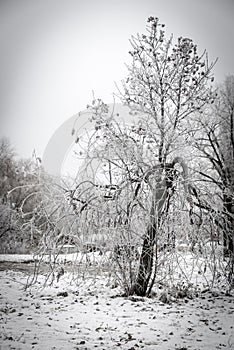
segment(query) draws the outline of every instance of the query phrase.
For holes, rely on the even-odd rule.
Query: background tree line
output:
[[[36,218],[36,211],[41,199],[39,191],[39,167],[37,162],[33,160],[26,160],[18,159],[8,139],[3,137],[0,141],[0,249],[1,253],[26,252],[30,250],[37,245],[40,236],[38,228],[39,223]]]

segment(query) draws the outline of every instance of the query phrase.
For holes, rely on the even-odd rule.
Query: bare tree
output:
[[[132,61],[128,66],[129,74],[119,90],[119,95],[123,103],[129,107],[130,121],[121,119],[122,115],[111,109],[99,99],[93,99],[87,114],[94,128],[79,135],[75,135],[77,157],[82,159],[82,165],[77,175],[76,182],[72,187],[54,192],[51,185],[44,193],[45,196],[41,204],[39,212],[45,213],[42,253],[46,255],[49,250],[53,250],[53,256],[58,257],[57,247],[66,242],[77,242],[78,249],[97,250],[93,243],[102,241],[100,251],[112,251],[111,262],[104,267],[111,269],[113,265],[117,266],[115,273],[127,295],[135,294],[142,296],[150,294],[155,281],[159,265],[164,266],[159,260],[158,252],[164,249],[164,243],[172,245],[175,234],[172,228],[168,229],[175,217],[173,208],[177,207],[177,214],[182,210],[193,214],[193,196],[201,206],[201,202],[195,186],[191,185],[188,164],[192,159],[194,137],[199,127],[198,123],[194,124],[194,116],[202,114],[214,101],[215,96],[212,89],[212,69],[214,64],[209,64],[206,52],[199,55],[196,46],[190,38],[179,38],[174,45],[172,38],[166,39],[164,27],[157,18],[149,17],[146,34],[136,36],[131,39],[132,50],[130,54]]]
[[[160,24],[158,18],[149,17],[146,34],[136,36],[131,39],[132,50],[130,54],[132,58],[132,64],[127,66],[129,73],[123,84],[123,88],[120,92],[120,96],[123,103],[128,105],[132,110],[141,113],[140,128],[147,131],[147,136],[152,142],[150,149],[151,153],[147,160],[150,172],[157,180],[152,192],[151,221],[144,236],[142,252],[137,279],[131,292],[140,295],[144,295],[150,292],[149,283],[152,274],[153,248],[159,227],[162,213],[165,209],[165,204],[169,205],[174,178],[173,168],[178,161],[182,165],[185,178],[187,177],[185,163],[174,156],[181,156],[182,147],[189,145],[188,141],[190,133],[194,133],[190,117],[195,113],[202,110],[208,104],[212,102],[214,97],[210,84],[213,80],[211,72],[214,64],[209,65],[206,52],[199,55],[196,46],[191,39],[180,37],[175,45],[171,37],[166,39],[164,28],[164,24]]]
[[[158,243],[162,235],[165,218],[169,212],[174,193],[182,190],[188,203],[188,209],[192,212],[191,189],[188,183],[188,160],[194,133],[192,116],[203,111],[207,105],[213,102],[214,96],[211,85],[213,63],[209,65],[206,51],[199,55],[197,47],[190,38],[179,38],[174,45],[171,36],[168,40],[165,35],[164,24],[160,24],[158,18],[149,17],[146,34],[136,36],[131,39],[132,50],[130,54],[133,62],[127,66],[129,73],[119,90],[121,101],[130,108],[132,119],[131,123],[124,122],[115,110],[110,111],[107,105],[100,100],[94,100],[89,108],[94,126],[93,131],[77,139],[80,148],[79,152],[85,160],[78,177],[78,184],[71,196],[71,203],[79,216],[87,215],[86,225],[90,225],[94,229],[111,231],[115,243],[121,246],[125,241],[141,245],[139,263],[134,262],[134,253],[128,261],[128,266],[123,266],[118,258],[116,260],[122,274],[126,294],[149,295],[153,286],[155,275],[153,268],[157,259]],[[183,186],[178,186],[178,179]]]

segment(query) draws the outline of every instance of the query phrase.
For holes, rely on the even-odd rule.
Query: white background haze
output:
[[[118,83],[127,75],[124,63],[128,61],[129,41],[130,35],[144,32],[147,18],[151,16],[158,16],[161,22],[166,24],[166,35],[173,33],[175,39],[179,36],[190,37],[197,44],[200,51],[208,50],[210,62],[220,57],[214,71],[217,84],[222,82],[226,75],[234,74],[234,29],[233,25],[234,5],[233,0],[167,0],[163,1],[155,0],[112,0],[91,1],[87,0],[29,0],[1,0],[0,5],[0,137],[8,136],[20,157],[31,157],[34,148],[37,155],[41,157],[50,139],[58,127],[74,114],[85,109],[92,98],[92,90],[107,103],[113,103],[112,93],[116,91],[114,82]]]

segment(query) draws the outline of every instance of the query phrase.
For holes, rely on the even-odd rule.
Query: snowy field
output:
[[[107,276],[96,276],[95,284],[91,277],[72,284],[70,274],[66,273],[51,286],[43,287],[43,276],[39,276],[38,283],[25,290],[28,277],[25,273],[12,268],[4,269],[4,263],[0,262],[1,269],[0,274],[1,283],[0,288],[0,321],[1,325],[0,338],[0,350],[17,349],[49,349],[83,350],[104,349],[124,349],[128,350],[147,349],[173,350],[234,349],[234,296],[221,291],[215,292],[205,291],[193,299],[185,298],[169,303],[164,303],[156,296],[151,298],[129,297],[128,298],[120,296],[121,291],[111,283]],[[0,261],[27,261],[30,257],[2,257]]]

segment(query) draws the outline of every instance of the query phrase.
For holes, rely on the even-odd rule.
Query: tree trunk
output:
[[[168,197],[168,193],[165,179],[162,180],[160,175],[155,188],[153,192],[153,196],[151,209],[150,216],[150,223],[148,227],[143,241],[142,252],[140,257],[139,268],[135,284],[129,294],[135,294],[139,296],[146,296],[150,279],[152,274],[153,268],[154,246],[157,241],[157,231],[160,224],[163,208],[167,198]]]
[[[234,237],[234,217],[233,219],[234,213],[233,214],[234,205],[232,196],[224,195],[224,207],[225,213],[228,215],[224,215],[227,217],[225,228],[226,228],[223,234],[224,255],[224,257],[230,256],[234,254],[234,241],[233,243]]]
[[[150,291],[148,287],[152,274],[153,270],[154,250],[154,245],[157,244],[158,236],[158,232],[161,222],[163,210],[168,211],[169,207],[169,203],[168,201],[167,208],[166,207],[167,200],[169,201],[170,196],[168,189],[172,189],[173,185],[174,175],[175,175],[174,168],[175,164],[180,164],[183,170],[184,186],[187,198],[188,196],[188,186],[187,182],[188,178],[188,170],[187,166],[184,161],[181,157],[177,157],[170,164],[165,165],[165,174],[163,174],[162,168],[157,168],[159,173],[155,175],[156,181],[156,185],[153,190],[152,199],[152,204],[150,214],[150,222],[148,227],[143,241],[142,252],[140,258],[139,267],[137,276],[136,281],[131,290],[129,294],[135,294],[141,296],[149,295]],[[150,290],[154,283],[150,283]]]

